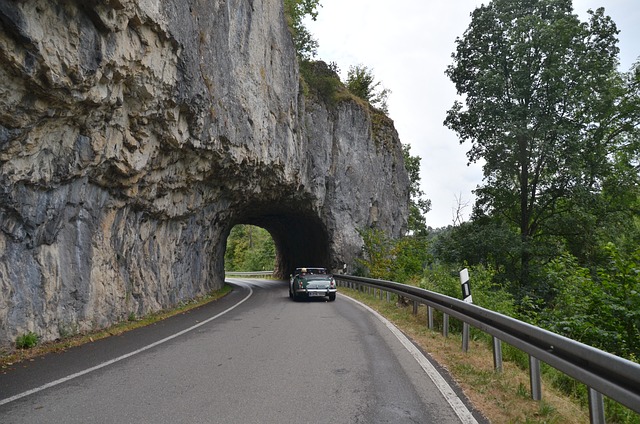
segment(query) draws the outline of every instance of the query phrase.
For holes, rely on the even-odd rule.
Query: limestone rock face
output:
[[[408,179],[397,134],[390,120],[374,119],[370,109],[353,100],[329,106],[302,95],[295,53],[280,0],[136,0],[16,1],[0,0],[0,344],[6,344],[30,330],[47,340],[107,326],[134,314],[139,315],[174,305],[222,286],[224,275],[224,251],[229,230],[237,223],[252,223],[270,230],[278,250],[277,271],[283,275],[300,263],[338,268],[360,255],[362,240],[356,230],[375,225],[394,237],[403,233],[407,220]]]

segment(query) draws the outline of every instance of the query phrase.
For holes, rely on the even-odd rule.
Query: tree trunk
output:
[[[529,192],[530,188],[529,181],[529,163],[530,159],[527,136],[518,136],[520,172],[520,223],[521,249],[520,289],[522,290],[528,287],[529,281],[529,266],[531,258],[529,242],[530,242],[530,223]]]

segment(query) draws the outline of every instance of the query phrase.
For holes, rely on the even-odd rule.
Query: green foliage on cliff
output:
[[[298,57],[304,60],[308,60],[315,56],[317,51],[318,43],[304,25],[303,20],[307,15],[315,21],[318,13],[317,9],[320,7],[319,0],[284,0],[284,9],[285,15],[294,43]]]
[[[307,16],[315,22],[320,5],[319,0],[284,0],[284,12],[294,43],[300,66],[303,94],[314,96],[329,105],[333,105],[340,97],[341,93],[348,92],[388,115],[388,107],[387,102],[390,90],[382,87],[381,82],[376,81],[371,69],[363,65],[350,66],[345,84],[341,81],[337,65],[333,63],[327,66],[324,62],[311,60],[317,55],[318,44],[304,24],[304,20]],[[350,96],[343,96],[344,99]]]
[[[410,198],[408,225],[408,231],[417,236],[427,236],[427,231],[426,220],[425,216],[429,211],[431,207],[431,200],[424,198],[425,194],[422,190],[420,184],[420,166],[421,158],[418,156],[411,156],[410,152],[411,144],[403,144],[403,148],[404,164],[409,176],[410,184],[409,190]]]
[[[365,100],[370,104],[388,114],[388,105],[387,103],[390,90],[382,86],[380,81],[376,81],[373,74],[373,70],[363,65],[358,65],[349,67],[346,83],[346,87],[352,94]]]
[[[327,64],[321,61],[312,61],[304,60],[300,62],[300,71],[302,78],[303,91],[306,96],[316,98],[327,105],[333,105],[338,98],[338,93],[345,88],[340,80],[335,67]]]

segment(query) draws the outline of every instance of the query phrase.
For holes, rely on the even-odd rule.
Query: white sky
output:
[[[455,86],[444,74],[446,67],[452,63],[451,54],[455,49],[455,38],[463,35],[470,22],[470,13],[478,6],[489,1],[462,0],[321,0],[317,22],[307,21],[307,27],[319,43],[317,59],[338,64],[343,81],[350,66],[363,65],[372,69],[376,80],[391,91],[388,103],[390,116],[394,121],[402,142],[411,145],[411,155],[421,157],[421,182],[423,191],[432,202],[432,209],[426,216],[427,225],[436,228],[452,224],[454,211],[458,204],[468,204],[463,213],[466,220],[471,211],[474,200],[472,192],[482,180],[481,164],[467,165],[466,153],[471,144],[460,145],[455,133],[443,126],[446,113],[456,98]],[[586,21],[586,10],[602,7],[619,27],[621,70],[627,71],[640,55],[640,0],[574,0],[574,10]]]

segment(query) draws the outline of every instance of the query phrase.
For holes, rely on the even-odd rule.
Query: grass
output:
[[[28,349],[32,348],[36,346],[39,338],[38,335],[30,331],[28,333],[18,337],[15,344],[17,349]]]
[[[507,359],[508,346],[503,344],[504,353],[503,372],[495,372],[493,368],[493,355],[490,345],[484,337],[480,336],[478,331],[472,330],[468,353],[463,353],[461,336],[450,332],[449,338],[443,337],[440,331],[430,330],[427,326],[427,314],[426,307],[420,305],[417,315],[413,315],[413,307],[398,307],[395,301],[390,302],[353,290],[341,288],[340,292],[363,302],[383,315],[392,322],[445,369],[449,372],[477,410],[493,423],[527,423],[531,424],[554,423],[576,424],[589,422],[588,410],[580,405],[579,402],[564,395],[543,377],[542,390],[542,401],[533,401],[530,396],[528,370],[522,368],[519,360],[513,361]],[[434,311],[436,325],[440,314]]]
[[[164,310],[138,318],[134,314],[130,314],[125,320],[111,327],[94,332],[64,337],[60,340],[38,344],[27,347],[5,352],[0,352],[0,373],[17,363],[55,352],[60,352],[73,347],[130,331],[134,329],[146,326],[199,307],[223,297],[232,290],[231,286],[226,285],[221,289],[187,302],[184,302],[175,308]],[[33,334],[36,343],[39,337],[34,333],[19,337],[16,343],[17,348],[20,339]]]

